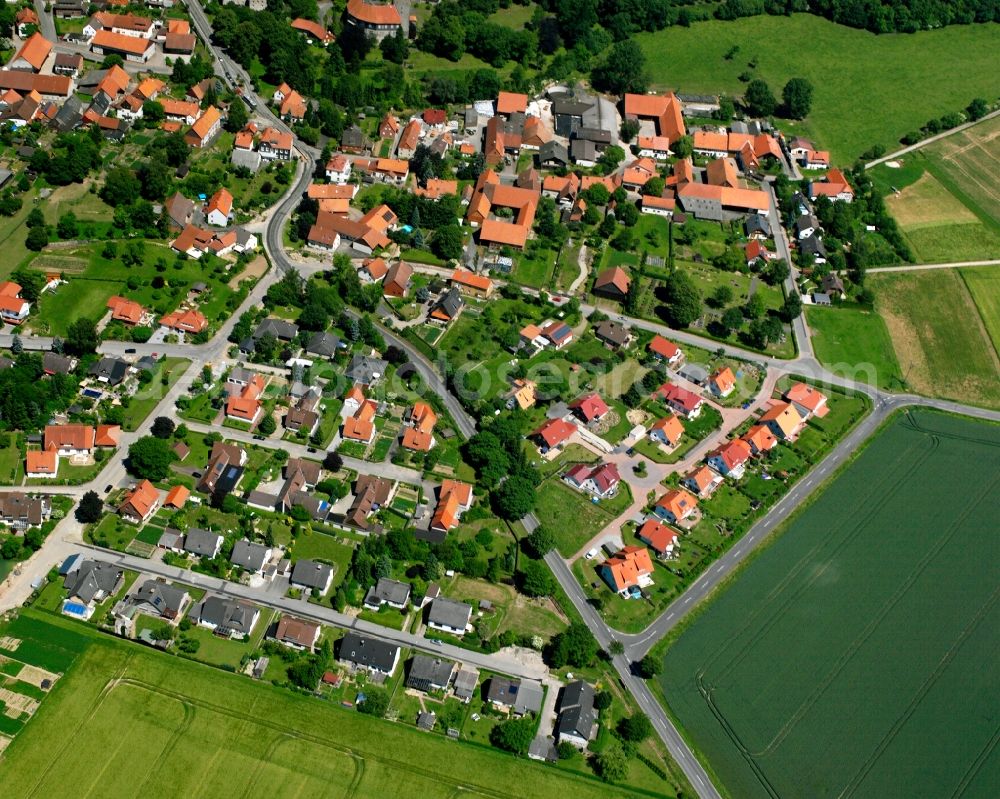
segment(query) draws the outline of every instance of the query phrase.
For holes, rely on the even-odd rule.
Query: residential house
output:
[[[232,194],[226,188],[219,188],[212,196],[207,203],[204,210],[206,220],[210,225],[221,227],[228,225],[232,218],[233,214],[233,205],[234,199]]]
[[[94,427],[81,424],[65,424],[63,425],[47,425],[43,432],[43,449],[57,451],[59,456],[64,457],[85,456],[90,455],[93,450],[96,435]]]
[[[744,222],[744,232],[748,238],[763,241],[771,237],[771,233],[770,224],[767,216],[758,213],[749,215]]]
[[[99,382],[115,387],[121,384],[127,376],[130,368],[129,362],[114,356],[105,356],[93,363],[88,371],[89,376],[96,377]]]
[[[328,181],[333,184],[338,185],[346,185],[350,179],[351,171],[351,163],[347,157],[341,154],[333,154],[325,167],[325,174]]]
[[[407,123],[402,132],[397,143],[396,153],[400,159],[410,159],[413,155],[418,145],[423,134],[423,127],[419,118],[413,118]]]
[[[625,94],[623,102],[624,115],[626,119],[640,120],[645,119],[654,120],[658,136],[667,138],[669,142],[674,142],[686,135],[686,131],[681,104],[677,97],[672,92],[665,95],[635,94]]]
[[[641,212],[666,218],[672,218],[676,207],[676,200],[672,197],[660,197],[652,195],[645,195],[640,198],[639,207]]]
[[[577,680],[568,684],[563,688],[559,706],[559,713],[554,732],[559,743],[567,743],[584,751],[595,736],[597,727],[597,712],[595,708],[595,692],[593,686],[581,680]]]
[[[726,442],[709,453],[706,458],[707,464],[722,476],[738,480],[743,477],[747,463],[750,459],[752,454],[751,446],[744,440],[737,438]]]
[[[394,138],[399,130],[399,123],[396,117],[389,111],[379,123],[378,134],[380,138]]]
[[[803,420],[807,420],[812,417],[822,418],[830,411],[827,402],[827,397],[817,389],[805,383],[800,382],[795,384],[783,395],[784,399],[792,404]]]
[[[456,698],[460,699],[465,702],[469,702],[474,695],[479,679],[479,670],[474,667],[463,664],[459,669],[454,678],[453,692]]]
[[[786,441],[792,440],[798,433],[805,422],[791,402],[781,402],[775,404],[760,417],[759,421],[768,427],[777,438]]]
[[[748,444],[753,455],[760,455],[769,451],[778,445],[778,439],[767,425],[757,424],[752,427],[740,438]]]
[[[471,507],[473,497],[471,484],[446,478],[442,483],[438,493],[438,502],[430,524],[430,529],[446,533],[458,525],[461,514]]]
[[[427,621],[427,626],[432,629],[459,635],[464,635],[468,627],[472,612],[472,605],[440,596],[431,601]]]
[[[678,533],[656,519],[651,518],[644,521],[637,531],[638,538],[655,552],[659,558],[667,559],[673,556],[677,545]]]
[[[376,585],[369,588],[364,599],[364,606],[377,611],[383,604],[401,611],[409,605],[411,588],[409,584],[383,577],[378,580]]]
[[[619,349],[627,346],[632,340],[630,329],[617,322],[610,320],[602,320],[594,329],[594,333],[597,338],[612,349]]]
[[[676,447],[684,433],[684,428],[677,416],[671,414],[656,421],[651,425],[648,434],[650,440],[671,448]]]
[[[0,521],[14,531],[22,531],[32,527],[38,527],[51,516],[51,503],[49,498],[45,496],[30,496],[21,492],[12,491],[0,493]]]
[[[814,201],[820,196],[826,196],[832,201],[852,202],[854,198],[854,192],[847,179],[841,170],[833,168],[829,170],[823,180],[810,182],[807,188],[807,193],[810,199]]]
[[[810,237],[817,233],[821,232],[821,227],[818,219],[813,214],[804,214],[795,219],[792,226],[796,237],[799,241]]]
[[[644,547],[631,545],[622,548],[598,567],[598,573],[613,590],[623,596],[630,596],[638,594],[640,588],[645,587],[652,584],[653,565],[648,550]]]
[[[685,489],[671,489],[661,496],[654,507],[654,514],[660,518],[675,524],[679,523],[690,517],[697,509],[697,499]]]
[[[428,319],[432,321],[447,325],[459,316],[464,308],[464,304],[461,294],[457,288],[453,287],[442,293],[432,307]]]
[[[310,338],[305,347],[305,353],[327,358],[332,358],[336,353],[340,345],[340,340],[335,336],[326,332],[317,332]]]
[[[568,406],[584,423],[589,424],[599,421],[609,412],[610,408],[602,398],[595,392],[583,396],[572,402]]]
[[[413,271],[412,267],[406,262],[398,260],[385,272],[383,282],[383,294],[387,296],[401,298],[406,296],[408,291]]]
[[[352,383],[367,386],[376,384],[384,375],[388,366],[388,362],[371,356],[355,355],[349,364],[345,373],[346,379]]]
[[[617,466],[612,463],[601,463],[596,465],[576,464],[566,471],[563,477],[564,481],[578,490],[585,491],[598,498],[604,499],[612,497],[616,494],[620,481],[620,476]]]
[[[476,274],[460,268],[454,271],[450,278],[450,284],[458,289],[463,295],[470,296],[480,299],[488,299],[494,292],[494,283],[488,277]]]
[[[124,580],[124,570],[119,566],[107,562],[87,559],[82,561],[77,568],[65,575],[64,584],[68,597],[63,605],[62,612],[69,615],[87,618],[92,614],[95,604],[117,593],[122,587]]]
[[[395,645],[374,637],[352,631],[348,631],[341,640],[337,652],[337,659],[347,664],[353,669],[373,672],[386,675],[392,674],[398,664],[399,656],[399,647]]]
[[[425,692],[447,690],[456,670],[456,663],[424,655],[418,654],[413,657],[406,680],[406,687]]]
[[[438,418],[436,412],[426,403],[417,401],[409,412],[408,425],[404,428],[401,438],[401,444],[404,449],[422,452],[428,452],[436,443],[433,434],[433,430]]]
[[[512,409],[516,406],[522,410],[526,410],[534,406],[537,400],[537,384],[532,381],[515,377],[511,388],[505,396],[507,409]]]
[[[370,526],[369,517],[384,507],[388,506],[395,491],[396,485],[392,480],[364,474],[358,476],[354,488],[354,499],[346,515],[345,521],[355,527],[366,532]]]
[[[736,380],[735,376],[730,368],[727,366],[716,369],[709,377],[708,382],[709,388],[714,395],[721,398],[728,397],[736,388]]]
[[[498,676],[494,676],[489,679],[486,698],[488,702],[498,709],[510,712],[517,716],[522,716],[528,713],[540,713],[544,696],[544,692],[540,682],[526,679],[522,680]]]
[[[251,380],[242,388],[240,392],[231,394],[226,401],[226,418],[254,425],[258,422],[263,411],[263,405],[260,399],[263,393],[266,384],[263,376],[255,374]]]
[[[744,246],[744,255],[746,262],[749,267],[755,267],[759,268],[765,265],[775,257],[762,243],[760,240],[753,239]]]
[[[309,38],[320,44],[325,45],[335,40],[334,35],[322,25],[315,21],[302,18],[296,18],[290,24],[292,28],[305,34]]]
[[[0,284],[0,318],[4,322],[15,325],[21,324],[27,317],[32,303],[20,297],[21,286],[11,281],[5,281]]]
[[[653,395],[658,396],[672,409],[681,416],[687,419],[693,419],[699,415],[704,404],[703,398],[690,391],[672,383],[664,383]]]
[[[147,579],[136,592],[126,598],[124,605],[133,609],[133,613],[137,612],[169,621],[173,621],[181,617],[191,601],[191,597],[185,589],[167,583],[160,579]]]
[[[543,454],[561,445],[577,432],[576,424],[560,419],[553,419],[548,421],[531,433],[531,437],[537,438]]]
[[[111,310],[111,320],[121,322],[129,326],[134,326],[139,324],[146,313],[145,309],[138,303],[120,296],[113,296],[106,302],[106,307]]]
[[[345,418],[342,428],[342,436],[345,440],[358,442],[366,444],[370,444],[374,438],[376,430],[374,422],[378,406],[374,400],[364,399],[353,416]]]
[[[197,490],[210,495],[219,492],[224,495],[230,493],[238,483],[242,476],[247,459],[247,452],[237,444],[218,441],[213,443],[209,456],[209,461],[197,485]]]
[[[6,70],[32,72],[37,73],[41,71],[53,48],[53,44],[43,36],[41,32],[36,31],[24,42],[5,67]]]
[[[58,473],[59,454],[54,450],[27,450],[25,458],[25,474],[29,479],[44,478],[48,479],[55,478]]]
[[[675,344],[657,334],[656,333],[651,340],[648,346],[649,351],[659,360],[664,362],[671,366],[675,366],[683,360],[683,351]]]
[[[215,106],[210,106],[197,119],[185,135],[185,140],[191,147],[202,148],[209,146],[222,129],[222,115]]]
[[[377,40],[383,39],[402,29],[402,20],[399,10],[391,3],[379,3],[366,0],[348,0],[345,16],[346,23],[361,29],[369,36]]]
[[[331,566],[308,559],[303,559],[295,562],[290,579],[292,585],[308,591],[316,591],[321,595],[326,594],[332,581],[333,571]]]
[[[722,476],[703,465],[692,468],[680,481],[682,487],[692,491],[698,498],[708,498],[723,481]]]
[[[600,273],[595,280],[592,290],[594,294],[618,301],[624,301],[627,296],[631,282],[627,273],[620,267],[611,267]]]
[[[545,325],[541,330],[541,334],[555,350],[561,350],[573,340],[574,336],[572,328],[564,322],[558,321],[552,321]]]
[[[191,618],[200,626],[210,629],[217,635],[224,638],[246,638],[251,634],[260,616],[260,609],[245,600],[232,599],[217,595],[209,595],[195,605],[190,614]]]
[[[77,362],[74,358],[51,352],[47,352],[43,354],[42,363],[43,373],[50,376],[56,374],[67,374],[71,372],[75,369]]]
[[[292,134],[272,127],[266,127],[262,133],[258,145],[258,151],[262,159],[268,161],[273,160],[290,161],[292,157],[293,139]]]
[[[189,528],[184,537],[182,549],[186,552],[200,558],[210,559],[214,558],[219,554],[224,540],[222,536],[211,531],[198,528]]]
[[[316,623],[295,618],[284,614],[276,624],[270,638],[290,648],[301,651],[307,650],[312,652],[321,635],[321,626]]]

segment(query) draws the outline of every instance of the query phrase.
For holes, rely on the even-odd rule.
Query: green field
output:
[[[913,34],[880,35],[837,25],[814,15],[798,14],[786,17],[764,15],[732,21],[709,21],[636,36],[647,57],[647,70],[656,86],[692,93],[721,91],[740,96],[744,86],[737,78],[754,58],[758,65],[753,74],[766,80],[777,97],[788,78],[798,75],[809,79],[815,88],[812,113],[795,131],[815,137],[817,145],[830,150],[834,163],[849,163],[875,143],[894,150],[901,136],[946,113],[963,109],[977,95],[991,100],[1000,94],[1000,75],[995,68],[998,26],[994,24],[955,26]],[[724,56],[736,44],[741,50],[728,62]],[[961,75],[961,80],[946,80],[946,75]]]
[[[997,750],[997,686],[1000,682],[1000,617],[995,526],[1000,470],[988,467],[1000,458],[1000,427],[925,411],[896,417],[816,501],[677,637],[666,653],[660,684],[669,706],[729,796],[744,798],[784,796],[933,796],[994,797],[1000,780],[1000,754]]]
[[[812,334],[811,339],[817,357],[823,365],[845,375],[864,382],[872,382],[882,388],[900,390],[902,375],[886,325],[878,314],[858,307],[825,308],[811,307],[806,308],[806,319]],[[865,368],[870,365],[870,374],[864,374]]]
[[[980,309],[956,268],[911,272],[872,274],[868,279],[877,296],[877,309],[885,320],[906,382],[913,389],[923,394],[994,407],[1000,405],[1000,358],[983,322]]]
[[[958,270],[960,275],[977,306],[984,325],[996,350],[1000,353],[1000,269],[993,267],[975,267]]]
[[[578,776],[481,747],[461,744],[396,723],[377,721],[329,703],[114,640],[63,629],[72,622],[27,610],[17,623],[23,638],[30,634],[42,642],[73,639],[63,645],[77,650],[59,659],[60,670],[74,664],[5,753],[0,765],[0,781],[5,799],[66,794],[67,790],[106,797],[228,797],[253,794],[274,797],[320,796],[377,799],[388,795],[437,799],[461,795],[486,797],[572,795],[581,799],[616,799],[648,792],[611,787],[594,778]]]

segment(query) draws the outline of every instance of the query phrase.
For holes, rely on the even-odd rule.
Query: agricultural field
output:
[[[886,324],[878,313],[858,307],[843,306],[836,308],[806,307],[805,312],[807,323],[811,331],[811,340],[817,357],[824,366],[853,379],[873,383],[882,388],[897,390],[902,388],[902,373]]]
[[[911,34],[878,35],[838,25],[813,15],[797,14],[787,17],[762,15],[731,21],[709,21],[635,36],[645,53],[653,86],[693,93],[721,91],[740,96],[746,86],[737,79],[754,59],[758,64],[752,75],[765,79],[777,97],[788,78],[799,76],[809,79],[815,88],[811,114],[801,125],[781,124],[787,131],[812,136],[818,145],[830,150],[833,162],[849,164],[872,145],[882,144],[891,152],[903,135],[948,112],[962,110],[975,97],[995,98],[1000,92],[1000,78],[994,68],[997,25],[954,26]],[[790,42],[808,43],[809,58],[803,59],[799,48],[789,46]],[[728,61],[725,55],[735,44],[741,49]],[[962,75],[962,80],[943,80],[941,75]]]
[[[1000,120],[993,119],[949,136],[895,162],[878,167],[879,184],[887,194],[885,203],[897,220],[911,246],[918,261],[928,263],[1000,258],[1000,194],[994,179],[1000,164]]]
[[[992,407],[1000,406],[1000,361],[996,347],[984,322],[984,315],[957,269],[871,274],[868,282],[877,294],[877,309],[885,321],[906,383],[916,392]],[[991,323],[995,330],[997,324],[994,313]],[[977,286],[980,296],[987,293]]]
[[[997,469],[969,469],[969,463],[995,463],[1000,446],[1000,426],[925,411],[897,415],[877,438],[709,605],[667,646],[659,688],[690,740],[712,768],[725,795],[751,798],[777,796],[994,796],[1000,775],[1000,755],[995,748],[996,722],[984,707],[995,706],[1000,664],[994,655],[1000,645],[1000,610],[996,559],[983,556],[995,548]]]
[[[228,797],[248,791],[280,798],[312,794],[372,799],[390,794],[446,799],[460,792],[487,797],[573,795],[582,799],[611,799],[654,794],[636,788],[618,789],[591,777],[568,773],[481,747],[467,746],[402,725],[375,720],[324,702],[111,639],[75,635],[75,664],[42,704],[37,714],[7,749],[0,767],[5,799],[61,793],[69,783],[88,785],[100,780],[104,797],[197,795],[201,797]],[[17,624],[43,642],[63,635],[71,622],[26,610]],[[170,780],[160,779],[164,762],[171,763]]]

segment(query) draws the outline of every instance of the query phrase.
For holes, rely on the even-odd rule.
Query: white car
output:
[[[590,560],[594,559],[599,553],[599,548],[593,548],[585,554],[585,559]]]

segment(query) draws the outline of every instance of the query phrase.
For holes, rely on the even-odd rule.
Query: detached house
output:
[[[0,318],[4,322],[16,325],[22,323],[27,317],[32,303],[20,297],[21,286],[11,281],[4,281],[0,286]]]
[[[586,464],[578,464],[570,468],[563,476],[564,481],[574,488],[589,493],[598,498],[610,498],[616,494],[620,481],[620,476],[617,466],[612,463],[602,463],[594,466]]]
[[[598,573],[615,592],[626,597],[640,594],[638,590],[652,584],[653,565],[646,548],[637,546],[626,546],[613,555],[598,567]]]
[[[687,419],[695,418],[699,415],[704,404],[704,400],[696,394],[675,384],[666,383],[655,392],[667,405],[677,413]]]
[[[124,520],[137,524],[145,523],[156,511],[160,504],[159,492],[152,483],[144,479],[127,494],[124,501],[118,510],[119,514]]]
[[[538,439],[542,454],[561,445],[578,431],[576,425],[561,419],[551,419],[533,432],[531,436]]]
[[[725,477],[736,479],[742,478],[745,472],[746,463],[750,460],[752,454],[750,445],[742,439],[733,439],[723,444],[707,455],[707,464]]]
[[[679,364],[683,359],[683,352],[677,345],[657,334],[658,335],[654,335],[648,346],[649,351],[659,360],[664,362],[671,366]]]
[[[723,481],[723,477],[703,464],[695,467],[684,476],[681,481],[681,486],[691,491],[699,498],[708,498]]]
[[[677,545],[678,533],[655,519],[647,519],[640,527],[637,532],[638,538],[650,547],[661,558],[669,558],[673,556]]]
[[[728,397],[736,388],[736,380],[734,375],[729,367],[722,367],[713,372],[709,377],[708,383],[710,389],[714,395],[721,398]]]
[[[430,530],[446,533],[458,525],[461,514],[470,508],[472,503],[472,488],[470,484],[455,480],[447,479],[442,482],[439,492],[438,502],[430,526]]]
[[[596,392],[581,397],[568,405],[569,408],[584,422],[588,424],[599,421],[609,412],[610,408],[602,398]]]
[[[823,418],[829,411],[826,395],[806,383],[795,383],[783,396],[785,400],[792,404],[803,420],[807,420],[812,416]]]
[[[772,433],[779,439],[787,441],[795,437],[803,425],[804,421],[793,404],[786,402],[776,404],[761,416],[759,421],[771,429]]]
[[[697,510],[697,499],[687,491],[683,489],[672,489],[661,496],[654,507],[654,514],[668,522],[676,524],[690,517]]]
[[[676,415],[669,415],[658,420],[651,425],[648,435],[651,440],[671,448],[676,447],[684,433],[684,427]]]

